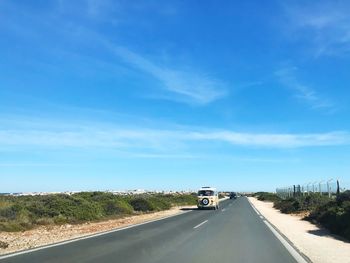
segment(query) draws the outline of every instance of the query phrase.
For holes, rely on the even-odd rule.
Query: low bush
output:
[[[0,249],[4,249],[8,248],[9,244],[7,242],[1,241],[0,242]]]
[[[263,201],[269,201],[273,202],[279,200],[280,200],[280,199],[277,194],[273,193],[265,192],[258,192],[254,194],[255,198],[256,196],[258,200]]]
[[[10,222],[0,222],[0,231],[13,232],[18,232],[23,231],[27,229],[31,229],[27,226],[23,226],[21,223],[21,222],[16,221],[12,221]]]
[[[275,208],[280,210],[283,213],[294,213],[300,211],[300,202],[297,200],[293,198],[288,198],[290,199],[282,200],[278,200],[274,202],[274,206]]]
[[[316,194],[311,194],[306,196],[292,197],[285,199],[276,199],[274,202],[274,207],[278,209],[283,213],[294,213],[299,212],[312,211],[318,207],[319,207],[326,204],[331,200],[327,196]]]
[[[350,201],[350,190],[348,190],[338,195],[336,199],[337,201],[337,203],[341,203],[346,201]]]
[[[315,209],[320,206],[327,204],[330,200],[330,198],[326,195],[321,195],[317,193],[311,193],[310,195],[297,197],[296,199],[299,201],[300,205],[300,210],[305,211],[311,211]]]
[[[350,240],[350,209],[349,190],[348,192],[343,193],[338,196],[337,200],[333,201],[329,201],[329,202],[314,209],[306,219],[307,219],[316,223],[320,223],[323,226],[328,229],[333,233],[344,237]]]
[[[349,190],[339,194],[335,199],[330,198],[326,195],[321,195],[317,193],[311,193],[305,196],[300,196],[283,199],[279,198],[276,194],[264,192],[258,192],[253,195],[262,201],[273,201],[275,208],[280,210],[283,213],[288,213],[309,212],[309,215],[305,219],[321,225],[331,231],[332,233],[337,234],[350,240],[350,192]]]
[[[147,198],[137,197],[139,198],[135,198],[130,201],[131,206],[132,206],[135,211],[143,211],[141,212],[154,211],[155,209],[155,207],[150,200],[145,199]]]
[[[194,194],[190,194],[182,195],[178,194],[174,195],[168,195],[168,197],[170,201],[173,205],[183,206],[184,205],[196,205],[197,203],[197,196],[195,192]]]
[[[111,215],[122,214],[132,214],[134,210],[131,204],[124,200],[116,200],[114,201],[109,201],[105,203],[104,209],[106,213],[106,215],[113,216]]]
[[[111,193],[99,192],[83,192],[70,195],[59,194],[42,196],[0,196],[0,231],[22,231],[40,225],[62,224],[69,223],[77,223],[89,221],[93,221],[130,215],[137,211],[145,212],[166,210],[175,205],[191,205],[196,204],[196,197],[190,194],[186,195],[174,194],[169,195],[159,194],[150,194],[140,195],[132,197],[128,196],[119,196]]]

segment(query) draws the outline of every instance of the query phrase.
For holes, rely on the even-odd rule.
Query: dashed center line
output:
[[[208,222],[208,220],[207,220],[203,221],[203,222],[199,224],[192,228],[194,228],[195,229]]]

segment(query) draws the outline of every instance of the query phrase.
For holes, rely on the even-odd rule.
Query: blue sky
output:
[[[195,189],[203,185],[213,185],[221,189],[246,191],[272,190],[276,187],[338,177],[347,184],[350,180],[350,18],[347,12],[350,7],[349,1],[209,1],[100,1],[95,0],[11,1],[0,1],[0,192],[126,189]]]

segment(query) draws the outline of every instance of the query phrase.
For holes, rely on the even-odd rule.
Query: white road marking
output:
[[[69,240],[56,243],[42,246],[36,248],[24,250],[1,256],[0,255],[0,260],[7,258],[13,257],[19,255],[31,253],[36,251],[41,250],[48,248],[54,247],[71,243],[82,240],[96,237],[108,234],[115,232],[117,232],[146,224],[163,220],[169,218],[178,216],[193,211],[191,210],[187,211],[185,211],[178,214],[163,217],[158,219],[152,220],[137,224],[131,225],[124,227],[107,231],[94,234],[81,237]]]
[[[261,215],[259,211],[253,206],[252,206],[255,212],[259,215]]]
[[[248,198],[248,200],[249,202],[254,211],[260,216],[261,214],[260,213],[251,202]]]
[[[307,263],[307,262],[293,246],[286,241],[284,237],[280,234],[276,230],[268,221],[264,219],[262,215],[261,215],[250,201],[249,198],[248,200],[252,207],[267,226],[278,239],[287,250],[293,257],[298,263]]]
[[[208,222],[208,220],[207,220],[203,221],[203,222],[199,224],[192,228],[194,228],[195,229]]]
[[[279,240],[289,252],[294,258],[298,263],[307,263],[307,262],[295,249],[295,248],[288,243],[275,229],[270,223],[265,220],[262,221],[268,226],[268,227],[272,232]]]

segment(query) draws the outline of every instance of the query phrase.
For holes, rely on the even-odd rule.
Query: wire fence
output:
[[[346,190],[348,188],[344,185],[341,185],[339,180],[330,179],[328,180],[316,181],[301,185],[299,184],[294,185],[280,188],[277,188],[276,191],[277,195],[283,199],[291,197],[295,197],[308,195],[316,193],[322,195],[327,195],[330,197]]]

